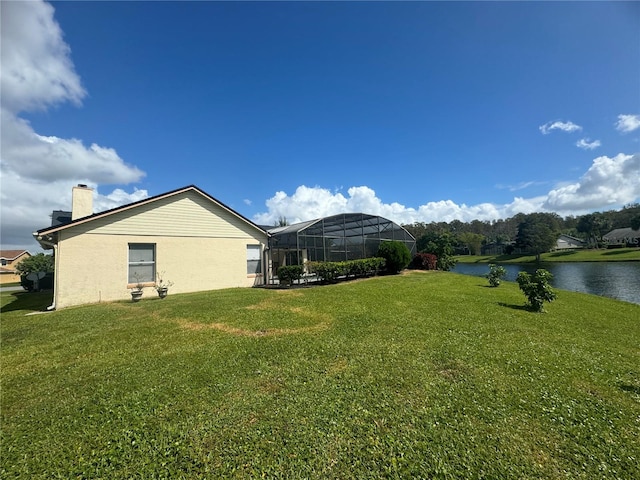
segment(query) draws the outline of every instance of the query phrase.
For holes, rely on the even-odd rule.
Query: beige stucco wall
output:
[[[262,277],[247,276],[247,245],[266,245],[266,235],[240,218],[193,192],[179,198],[115,215],[108,221],[90,222],[61,231],[56,256],[56,278],[55,299],[56,309],[80,304],[131,299],[128,284],[128,243],[153,243],[156,247],[156,272],[164,272],[164,279],[173,282],[170,294],[234,287],[248,287],[262,282]],[[158,298],[155,290],[151,287],[146,287],[142,298]]]
[[[8,272],[2,272],[0,275],[0,285],[4,284],[20,282],[21,280],[20,276],[14,273]]]

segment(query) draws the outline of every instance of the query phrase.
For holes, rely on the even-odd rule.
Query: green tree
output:
[[[479,255],[481,250],[482,243],[485,239],[485,236],[481,234],[469,232],[465,232],[458,234],[458,241],[467,247],[471,255]]]
[[[640,214],[638,214],[631,218],[630,225],[633,230],[640,230]]]
[[[384,258],[387,272],[395,275],[408,266],[411,260],[411,254],[407,246],[403,242],[397,241],[385,241],[380,243],[376,257]]]
[[[556,214],[534,213],[526,216],[524,220],[518,225],[518,232],[516,238],[516,244],[520,247],[528,250],[536,255],[536,260],[540,262],[540,257],[541,253],[546,252],[554,247],[560,234],[559,222],[559,218]]]
[[[46,255],[43,253],[39,253],[23,260],[16,265],[15,269],[20,276],[24,276],[34,272],[54,272],[54,260],[52,255]]]
[[[456,242],[455,237],[450,233],[442,230],[440,233],[430,232],[424,235],[417,240],[417,248],[420,253],[428,253],[436,255],[437,259],[437,269],[447,271],[454,267],[457,262],[453,257],[454,249]]]
[[[586,235],[587,241],[590,244],[596,247],[598,246],[598,242],[602,240],[602,236],[606,233],[611,230],[611,222],[604,213],[596,212],[594,213],[585,215],[579,218],[576,227],[577,231]]]
[[[274,226],[279,227],[289,226],[290,224],[286,217],[284,216],[280,216],[277,221],[276,221]]]

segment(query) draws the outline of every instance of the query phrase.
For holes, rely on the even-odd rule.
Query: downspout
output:
[[[54,272],[53,295],[53,300],[51,305],[47,307],[46,311],[52,311],[56,309],[57,290],[58,276],[58,270],[59,272],[58,265],[59,262],[58,257],[58,244],[53,244],[55,266],[54,267]]]
[[[57,272],[59,271],[58,266],[59,261],[57,252],[58,250],[58,244],[44,238],[40,236],[36,233],[32,234],[43,247],[45,245],[53,248],[54,252],[53,254],[55,263],[54,266],[54,272],[53,295],[53,301],[51,305],[46,308],[47,311],[51,311],[56,309],[57,288],[58,278]],[[49,236],[50,240],[53,237]]]

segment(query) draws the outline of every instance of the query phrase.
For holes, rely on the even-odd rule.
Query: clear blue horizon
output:
[[[619,208],[640,199],[640,2],[616,2],[52,2],[18,6],[2,2],[2,120],[2,247],[33,244],[30,232],[47,226],[52,209],[69,209],[71,186],[85,182],[96,189],[96,208],[100,210],[194,184],[257,223],[271,224],[282,215],[293,222],[351,210],[382,215],[400,223],[507,218],[519,212],[554,211],[564,216]]]

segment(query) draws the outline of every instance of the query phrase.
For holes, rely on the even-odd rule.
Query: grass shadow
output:
[[[28,311],[45,311],[52,302],[53,300],[53,291],[44,291],[40,292],[10,292],[12,293],[2,295],[2,305],[0,308],[0,313],[6,313],[14,311],[19,311],[23,310]]]
[[[628,383],[618,382],[618,387],[622,390],[626,392],[629,392],[638,395],[640,395],[640,387],[635,385],[627,384]]]
[[[498,305],[502,307],[510,308],[515,310],[526,311],[531,311],[531,310],[528,306],[524,305],[517,305],[509,304],[502,302],[498,302]]]
[[[560,257],[564,257],[573,255],[577,253],[575,250],[571,250],[569,251],[560,251],[549,254],[549,257],[553,257],[555,258]]]
[[[629,253],[629,250],[625,249],[611,249],[613,250],[608,250],[605,252],[601,254],[604,256],[609,256],[618,255],[622,254]]]
[[[494,261],[497,262],[501,262],[514,261],[523,258],[529,257],[532,255],[530,254],[502,254],[494,257]]]

